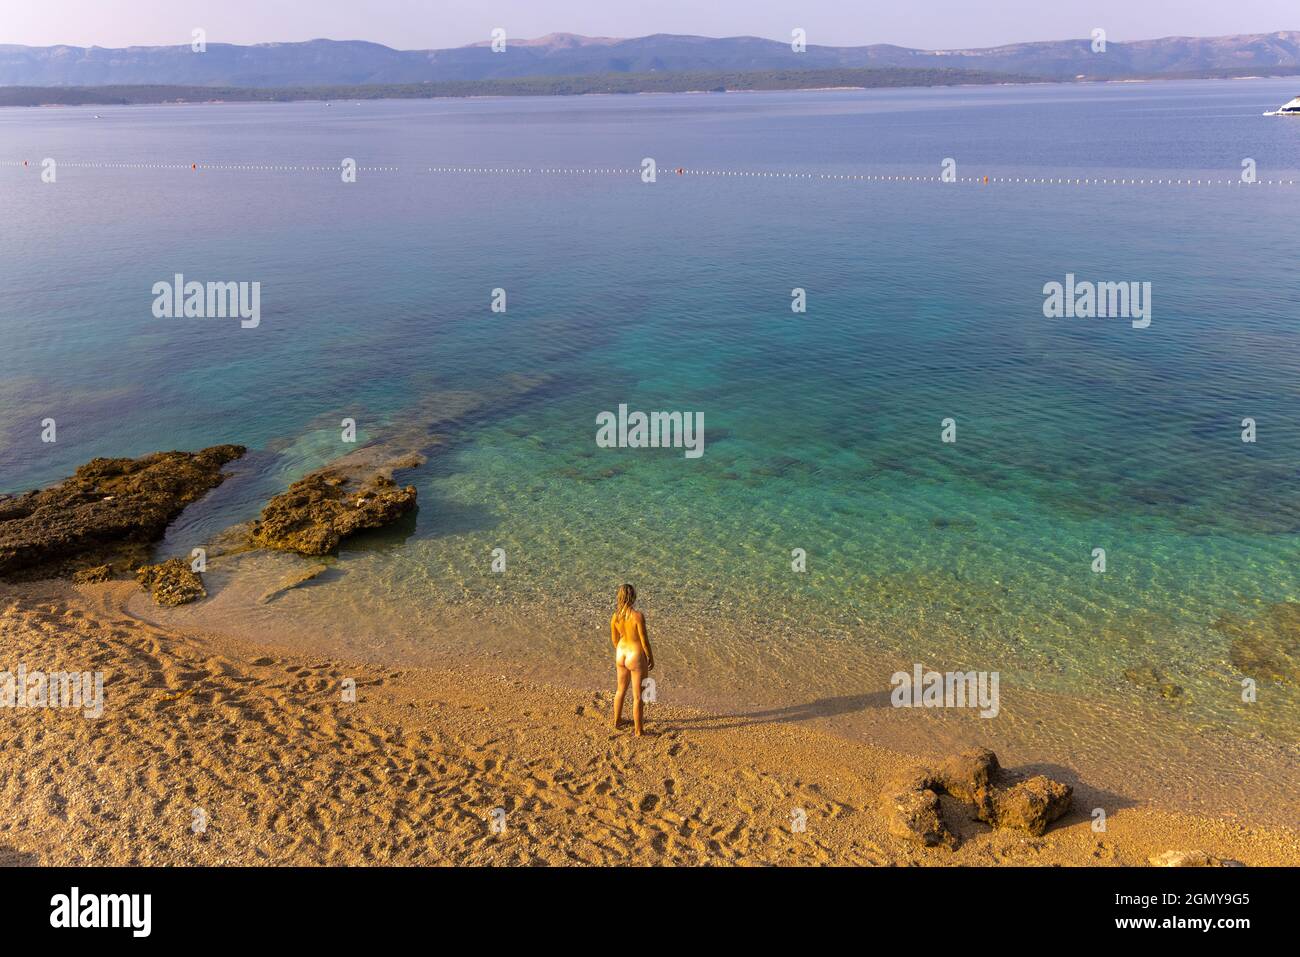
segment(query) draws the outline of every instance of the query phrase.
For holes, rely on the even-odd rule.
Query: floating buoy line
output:
[[[1259,179],[1249,182],[1236,178],[1195,177],[1187,174],[1143,177],[1063,176],[959,176],[816,172],[764,170],[713,169],[669,166],[662,169],[664,177],[705,177],[721,179],[818,181],[937,184],[1085,186],[1296,186],[1297,179]],[[454,166],[401,167],[393,165],[358,166],[356,172],[375,173],[413,172],[426,175],[579,176],[613,176],[642,177],[641,168],[593,167],[522,167]],[[74,169],[133,170],[186,170],[198,172],[340,173],[340,165],[249,164],[227,163],[126,163],[59,161],[58,167]],[[40,169],[41,161],[20,160],[3,164]]]

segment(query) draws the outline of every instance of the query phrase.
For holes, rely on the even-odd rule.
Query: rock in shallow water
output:
[[[192,570],[189,563],[179,558],[174,558],[159,564],[142,566],[137,571],[137,579],[143,587],[149,590],[155,603],[165,606],[175,606],[191,602],[207,596],[199,575]]]
[[[112,567],[106,564],[84,569],[73,573],[72,579],[75,584],[87,584],[107,581],[112,575]]]
[[[323,555],[334,551],[343,539],[361,530],[385,526],[415,507],[417,494],[413,486],[399,487],[388,474],[377,474],[360,481],[336,469],[327,467],[304,477],[268,503],[251,529],[251,540],[256,545],[308,555]]]
[[[275,586],[262,594],[257,601],[261,604],[267,604],[277,599],[289,591],[316,578],[330,569],[330,565],[322,563],[317,563],[295,572],[285,577]]]
[[[1267,606],[1257,618],[1247,619],[1225,614],[1214,624],[1217,631],[1232,639],[1229,659],[1245,676],[1295,685],[1300,684],[1300,602],[1279,602]]]
[[[27,579],[68,575],[75,571],[105,564],[122,572],[148,560],[148,546],[162,537],[168,524],[189,504],[223,481],[222,467],[245,453],[242,446],[220,445],[195,453],[176,451],[156,453],[139,459],[97,458],[80,467],[71,477],[56,486],[0,500],[0,577]]]
[[[1127,669],[1123,672],[1125,679],[1138,686],[1154,691],[1167,701],[1183,697],[1183,688],[1165,677],[1158,669],[1152,666],[1143,666]]]

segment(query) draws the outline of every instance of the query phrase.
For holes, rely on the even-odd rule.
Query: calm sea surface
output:
[[[636,583],[657,640],[659,695],[783,721],[824,720],[846,733],[910,748],[981,740],[1025,759],[1060,762],[1120,791],[1227,806],[1278,792],[1278,767],[1294,773],[1300,725],[1300,187],[1265,182],[1300,179],[1300,119],[1260,116],[1295,94],[1294,79],[894,91],[0,110],[0,493],[53,483],[88,459],[238,441],[252,450],[229,483],[186,514],[159,551],[179,555],[249,517],[292,479],[354,448],[340,442],[340,419],[355,418],[362,444],[412,430],[430,435],[430,463],[401,477],[419,488],[419,515],[399,528],[357,539],[319,581],[266,604],[256,599],[297,560],[256,555],[214,562],[208,602],[169,614],[168,621],[246,630],[264,639],[407,662],[490,655],[549,678],[589,684],[606,678],[608,608],[619,581]],[[913,666],[1000,672],[1003,713],[991,720],[888,708],[889,674]],[[261,282],[261,324],[153,317],[151,287],[179,272],[188,279]],[[705,453],[597,448],[595,416],[619,407],[704,413]],[[1152,322],[1043,318],[1043,286],[1070,273],[1082,280],[1152,283]],[[674,169],[936,177],[948,156],[962,178],[1202,179],[1201,186],[879,181],[675,174]],[[430,173],[430,167],[505,167],[533,172]],[[1238,186],[1244,158],[1254,159],[1262,185]],[[339,181],[344,156],[362,166],[356,184]],[[657,184],[637,176],[643,156],[659,162]],[[57,160],[57,183],[40,182],[43,158]],[[807,290],[807,313],[791,313],[793,288]],[[41,442],[42,419],[57,420],[58,442]],[[190,164],[329,169],[190,169]],[[496,287],[508,292],[504,315],[489,308]],[[1242,442],[1242,419],[1255,419],[1258,441]],[[806,573],[792,571],[792,550],[806,551]],[[958,441],[939,439],[950,416]]]

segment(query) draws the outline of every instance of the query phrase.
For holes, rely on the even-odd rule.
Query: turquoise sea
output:
[[[915,90],[0,110],[0,493],[53,483],[89,459],[238,441],[251,449],[230,482],[185,515],[159,551],[180,554],[247,518],[292,479],[346,452],[339,420],[354,417],[363,443],[414,430],[430,435],[429,464],[400,477],[420,489],[419,515],[401,527],[355,540],[327,576],[268,605],[255,599],[292,559],[252,555],[215,563],[208,602],[170,614],[178,623],[244,629],[266,640],[410,661],[468,658],[595,687],[607,677],[607,614],[619,581],[635,582],[655,631],[661,697],[807,721],[909,749],[978,740],[1027,759],[1057,762],[1126,793],[1222,807],[1277,793],[1277,769],[1300,767],[1300,271],[1300,120],[1260,116],[1295,94],[1293,79]],[[880,707],[894,669],[1000,671],[1003,714],[987,721]],[[261,323],[153,317],[151,287],[179,273],[188,279],[261,282]],[[1044,318],[1042,287],[1071,273],[1081,280],[1152,283],[1152,321]],[[598,448],[596,414],[618,408],[702,412],[706,450]],[[360,164],[357,183],[340,182],[344,156]],[[1255,160],[1259,184],[1240,184],[1243,160]],[[641,182],[642,158],[657,160],[657,183]],[[793,288],[807,290],[807,313],[790,311]],[[41,182],[43,158],[56,159],[57,182]],[[57,420],[57,442],[40,441],[44,418]],[[507,290],[506,313],[490,310],[493,289]],[[943,419],[956,420],[957,442],[940,441]],[[934,182],[950,156],[960,181]],[[1242,442],[1242,419],[1255,419],[1258,441]],[[1242,701],[1242,679],[1256,679],[1256,701]],[[806,551],[806,572],[792,571],[792,549]]]

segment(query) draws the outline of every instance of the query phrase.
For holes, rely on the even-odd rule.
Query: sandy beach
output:
[[[1300,832],[1129,804],[1109,813],[1104,834],[1093,831],[1089,808],[1115,801],[1076,779],[1073,808],[1041,837],[985,826],[947,796],[943,814],[961,841],[958,849],[926,848],[891,835],[877,804],[885,781],[932,755],[904,755],[756,714],[723,715],[650,704],[646,738],[610,731],[608,687],[581,691],[522,681],[478,669],[380,668],[339,659],[297,656],[227,637],[163,630],[125,610],[139,586],[123,581],[83,585],[49,581],[10,586],[0,604],[0,645],[8,668],[104,672],[104,711],[98,720],[69,709],[7,709],[9,746],[0,760],[0,865],[356,864],[919,865],[1144,865],[1165,851],[1197,851],[1250,865],[1287,865],[1300,860]],[[356,703],[344,701],[345,680],[355,680]]]

